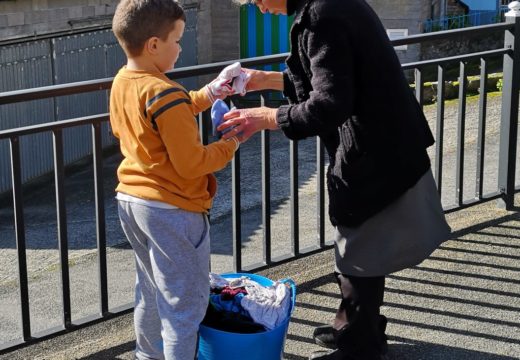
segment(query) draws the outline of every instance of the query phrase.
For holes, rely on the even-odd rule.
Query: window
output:
[[[390,40],[393,40],[408,36],[408,29],[387,29],[387,34]],[[394,46],[395,50],[407,50],[407,45],[402,45],[400,46]]]

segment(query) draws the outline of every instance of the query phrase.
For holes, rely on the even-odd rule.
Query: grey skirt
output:
[[[336,237],[335,242],[336,271],[348,275],[365,277],[383,276],[418,264],[428,257],[440,244],[449,238],[451,230],[446,221],[431,170],[429,170],[412,188],[391,204],[356,228],[337,226],[335,233]]]

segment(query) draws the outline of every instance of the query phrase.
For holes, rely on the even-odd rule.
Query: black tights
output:
[[[386,337],[384,333],[386,328],[386,318],[380,314],[380,308],[383,303],[385,276],[375,277],[356,277],[335,273],[336,279],[341,290],[342,300],[336,315],[333,327],[338,331],[337,343],[341,359],[369,360],[378,359],[387,351]]]

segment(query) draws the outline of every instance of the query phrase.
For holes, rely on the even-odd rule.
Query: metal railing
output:
[[[507,9],[500,9],[496,11],[495,10],[472,12],[468,14],[449,16],[437,19],[429,19],[423,22],[423,28],[425,33],[446,30],[463,28],[473,26],[477,26],[503,22],[504,14]]]
[[[22,340],[0,345],[0,353],[8,352],[18,347],[104,320],[131,310],[131,304],[115,309],[109,309],[107,283],[105,211],[103,206],[101,141],[100,128],[102,123],[108,121],[108,113],[52,123],[1,131],[0,140],[9,140],[10,147],[13,204],[19,277],[18,282],[21,308]],[[460,86],[458,99],[459,107],[457,132],[456,181],[455,188],[456,202],[444,210],[453,211],[496,199],[508,208],[512,208],[515,190],[515,176],[518,116],[518,100],[520,80],[520,52],[514,50],[520,48],[520,22],[518,17],[508,17],[507,23],[411,36],[392,41],[394,46],[420,43],[442,39],[454,39],[470,34],[505,32],[504,46],[499,49],[411,63],[403,65],[403,69],[415,71],[417,99],[421,102],[424,88],[423,70],[436,66],[438,75],[437,117],[434,174],[439,185],[438,190],[442,195],[444,122],[444,91],[445,69],[448,64],[459,63]],[[23,191],[21,179],[20,138],[28,135],[43,132],[51,133],[53,138],[53,149],[57,220],[61,282],[62,326],[37,335],[31,332],[24,218]],[[71,320],[67,232],[64,194],[63,129],[86,125],[91,127],[93,154],[96,228],[99,286],[99,313],[75,322]],[[235,271],[258,271],[285,262],[294,260],[330,248],[330,243],[325,242],[325,209],[324,152],[321,140],[317,139],[317,215],[317,233],[316,246],[301,250],[299,238],[298,165],[298,142],[290,141],[290,185],[291,253],[281,258],[273,258],[271,252],[271,232],[270,131],[263,131],[261,135],[261,154],[263,254],[256,256],[262,261],[247,268],[242,264],[242,229],[240,183],[240,150],[232,161],[232,193],[233,267]],[[487,59],[503,56],[503,87],[498,176],[498,189],[490,194],[482,194],[484,150],[485,145]],[[479,104],[479,118],[476,184],[477,190],[473,199],[467,200],[463,199],[464,159],[466,155],[464,149],[467,61],[480,60],[481,72],[481,88]],[[110,89],[112,78],[16,91],[0,94],[0,105],[66,95]],[[216,73],[223,67],[234,61],[223,62],[174,70],[169,76],[178,78]],[[282,63],[288,54],[241,60],[243,66],[250,67]],[[208,142],[208,127],[207,114],[201,114],[198,120],[203,141]],[[265,104],[265,94],[260,94],[260,102]]]

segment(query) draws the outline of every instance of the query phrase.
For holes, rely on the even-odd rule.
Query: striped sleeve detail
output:
[[[183,92],[188,98],[190,97],[188,93],[183,89],[181,88],[173,87],[167,89],[156,95],[147,101],[146,104],[144,112],[144,117],[146,117],[148,108],[154,104],[156,102],[162,98],[170,94],[177,92]]]
[[[157,127],[156,120],[162,113],[182,103],[191,104],[191,102],[189,98],[188,99],[184,98],[181,98],[174,100],[166,104],[161,107],[151,115],[151,122],[154,129],[155,130],[159,129]]]

